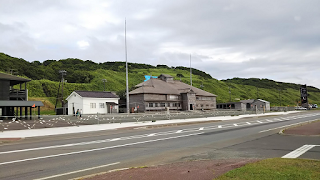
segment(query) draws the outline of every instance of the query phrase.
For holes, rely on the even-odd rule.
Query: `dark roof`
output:
[[[214,97],[217,96],[213,94],[192,86],[179,81],[173,81],[169,83],[164,81],[160,79],[156,79],[152,78],[149,80],[141,83],[135,86],[138,87],[138,88],[128,93],[131,94],[164,94],[179,95],[182,93],[194,92],[197,96],[210,96]]]
[[[103,91],[105,92],[97,91],[74,91],[82,97],[100,98],[119,98],[119,97],[111,92],[109,92]]]
[[[16,76],[4,73],[1,73],[0,71],[0,79],[3,80],[9,80],[10,82],[11,87],[13,85],[20,84],[22,83],[32,81],[29,79],[23,78]]]
[[[170,75],[166,74],[161,74],[161,75],[157,77],[159,77],[163,76],[167,78],[174,78]]]
[[[44,106],[42,102],[40,101],[26,101],[10,100],[6,100],[4,101],[0,101],[0,108],[2,105],[2,107],[6,106],[5,107],[27,107],[31,106],[30,107],[34,105],[37,106]]]

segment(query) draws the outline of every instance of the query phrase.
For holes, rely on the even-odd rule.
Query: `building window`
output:
[[[155,107],[159,107],[157,102],[156,104],[155,102]]]
[[[101,108],[105,108],[104,103],[99,103],[99,107]]]
[[[91,109],[96,108],[96,103],[90,103],[90,108],[93,108]]]
[[[201,104],[201,107],[203,107],[203,104]]]
[[[160,103],[160,107],[165,107],[165,103]]]
[[[153,103],[149,103],[149,107],[153,107]]]
[[[174,103],[174,107],[180,107],[180,103]]]

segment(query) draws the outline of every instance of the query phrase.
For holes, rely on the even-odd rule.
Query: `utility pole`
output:
[[[191,53],[190,55],[190,84],[192,87],[192,74],[191,61]]]
[[[59,73],[61,74],[62,78],[61,80],[62,84],[62,97],[61,102],[63,111],[63,115],[67,114],[65,113],[64,102],[64,98],[63,94],[64,96],[63,91],[64,78],[64,74],[65,76],[67,71],[63,70],[60,70]]]
[[[230,98],[229,102],[231,102],[231,93],[230,86],[228,86],[229,88],[229,94]]]
[[[106,79],[102,79],[102,80],[104,83],[104,92],[105,90],[105,83],[108,81]]]
[[[128,114],[130,113],[129,108],[129,95],[128,80],[128,70],[127,55],[127,49],[126,34],[126,18],[125,20],[125,51],[126,67],[126,100],[127,100],[126,104],[127,108],[127,112]]]
[[[281,100],[281,89],[277,89],[279,90],[279,97],[280,107],[282,105]]]

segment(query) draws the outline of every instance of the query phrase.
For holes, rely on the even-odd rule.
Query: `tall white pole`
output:
[[[190,56],[190,83],[192,87],[192,74],[191,61],[191,53]]]
[[[125,51],[126,67],[126,97],[127,101],[126,103],[127,111],[128,115],[130,113],[129,108],[129,95],[128,80],[128,70],[127,55],[127,49],[126,34],[126,18],[125,21]]]

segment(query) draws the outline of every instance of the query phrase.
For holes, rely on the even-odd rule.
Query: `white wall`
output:
[[[73,92],[69,98],[68,101],[68,115],[73,115],[73,106],[75,110],[75,114],[78,108],[80,110],[81,108],[83,111],[83,98],[77,94]]]
[[[113,102],[117,104],[118,104],[119,98],[83,98],[83,103],[82,114],[97,114],[97,113],[101,114],[105,114],[110,113],[110,109],[108,110],[106,102]],[[114,105],[116,106],[112,106],[114,110],[115,112],[115,109],[118,114],[119,110],[118,105]],[[90,103],[94,103],[96,104],[96,108],[92,108],[90,107]],[[104,104],[104,108],[100,108],[100,104],[98,103],[102,103]]]

